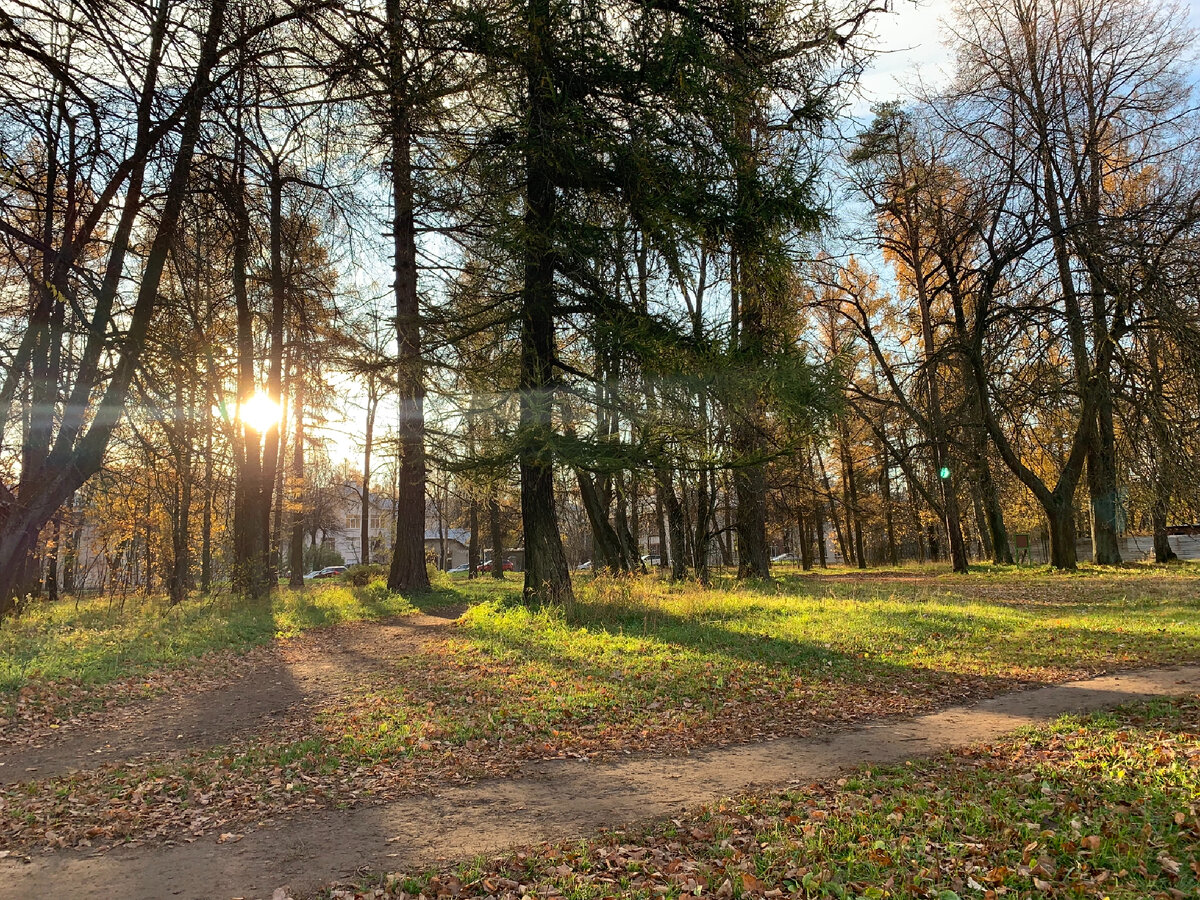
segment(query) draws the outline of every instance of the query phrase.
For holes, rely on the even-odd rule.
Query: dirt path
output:
[[[0,784],[53,776],[106,763],[148,758],[167,759],[193,749],[201,749],[256,735],[350,691],[388,668],[388,660],[411,652],[461,614],[462,607],[448,607],[429,614],[411,615],[373,622],[360,622],[316,631],[275,646],[267,658],[228,683],[214,688],[169,695],[124,706],[97,719],[88,718],[77,727],[46,731],[33,745],[0,749]]]
[[[268,823],[237,841],[218,844],[211,839],[161,848],[123,848],[92,856],[70,851],[0,861],[0,898],[59,896],[78,898],[167,898],[270,897],[275,888],[287,885],[296,893],[310,892],[329,882],[351,876],[360,867],[391,871],[492,851],[545,838],[567,838],[602,827],[669,815],[747,788],[823,779],[862,762],[889,763],[995,738],[1018,727],[1050,719],[1067,712],[1084,712],[1144,698],[1200,693],[1200,665],[1113,675],[1004,695],[980,703],[906,720],[876,724],[814,740],[784,739],[701,752],[688,757],[638,759],[602,764],[574,761],[541,763],[529,777],[482,782],[371,808],[329,811]]]

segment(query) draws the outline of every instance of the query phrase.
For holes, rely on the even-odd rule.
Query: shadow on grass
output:
[[[728,665],[747,664],[766,668],[770,680],[834,680],[849,684],[873,684],[882,690],[896,685],[909,686],[918,681],[931,685],[946,685],[961,682],[963,673],[895,662],[833,648],[824,643],[734,629],[717,622],[684,616],[653,608],[641,612],[622,605],[578,603],[564,622],[595,634],[653,639],[686,652],[697,654],[694,658],[663,659],[661,667],[695,678],[718,677],[721,671],[712,671],[709,664],[722,657]],[[614,666],[621,666],[621,657],[642,658],[640,651],[621,650],[611,655],[571,649],[569,632],[558,646],[546,639],[531,639],[528,630],[473,620],[462,633],[479,645],[489,645],[520,661],[546,665],[578,679],[614,680]],[[971,674],[974,694],[991,684],[996,691],[1011,687],[1014,681],[1010,678]],[[703,691],[715,688],[707,681],[699,686]]]

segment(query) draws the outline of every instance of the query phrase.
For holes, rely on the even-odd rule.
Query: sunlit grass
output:
[[[241,651],[314,628],[411,612],[417,607],[405,597],[388,592],[381,581],[361,587],[340,583],[317,583],[298,591],[280,587],[266,603],[243,602],[229,596],[194,597],[171,608],[159,598],[129,597],[121,606],[101,597],[32,605],[19,616],[0,621],[0,692],[13,692],[33,681],[68,681],[94,685],[157,668],[182,665],[215,650]],[[445,587],[420,601],[422,606],[454,602],[458,596]]]

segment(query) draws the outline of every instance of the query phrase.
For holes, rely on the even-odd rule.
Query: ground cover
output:
[[[124,602],[98,597],[65,600],[55,604],[33,604],[20,615],[0,621],[0,727],[32,721],[48,726],[88,709],[216,683],[234,676],[255,658],[256,649],[317,629],[356,621],[375,620],[463,602],[459,589],[443,577],[430,594],[411,599],[388,591],[380,580],[359,587],[348,582],[313,582],[300,592],[281,587],[266,604],[242,604],[226,594],[192,598],[173,607],[159,597],[130,596]],[[474,587],[472,597],[486,596],[487,586]]]
[[[585,900],[602,897],[931,898],[938,900],[1063,897],[1181,900],[1200,896],[1200,696],[1135,705],[1082,718],[1072,717],[956,754],[875,769],[861,768],[835,782],[796,786],[784,793],[734,798],[686,817],[638,829],[611,831],[592,841],[546,844],[436,872],[378,874],[322,893],[331,898],[540,897]]]
[[[387,661],[362,686],[321,704],[296,710],[276,731],[158,764],[107,765],[0,791],[0,823],[15,844],[65,845],[152,837],[188,840],[215,830],[233,832],[265,817],[306,807],[376,802],[437,783],[513,773],[524,761],[561,756],[610,756],[638,750],[657,753],[843,727],[864,718],[916,712],[1026,685],[1200,657],[1200,580],[1188,569],[1173,576],[1138,570],[1072,578],[1010,571],[966,579],[900,571],[865,579],[855,573],[826,576],[786,576],[756,587],[721,581],[710,591],[645,579],[581,582],[578,602],[566,610],[529,610],[516,603],[516,584],[454,584],[457,597],[478,600],[449,634]]]

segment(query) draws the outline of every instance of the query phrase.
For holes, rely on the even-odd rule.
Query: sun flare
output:
[[[280,422],[281,415],[281,409],[279,404],[262,392],[257,392],[239,405],[238,416],[243,423],[261,434]]]

